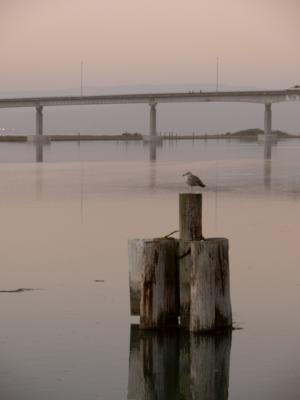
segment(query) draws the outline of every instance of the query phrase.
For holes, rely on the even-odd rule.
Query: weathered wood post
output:
[[[136,316],[140,315],[141,286],[141,282],[143,267],[144,253],[145,243],[151,239],[128,239],[128,250],[129,272],[130,300],[130,311],[132,316]]]
[[[202,194],[185,193],[179,195],[180,213],[180,234],[179,257],[180,313],[180,321],[182,326],[191,331],[198,332],[205,332],[218,330],[232,327],[232,315],[230,297],[229,270],[228,245],[228,240],[224,238],[212,238],[203,240],[202,229]]]
[[[128,244],[129,266],[130,294],[130,305],[131,315],[140,315],[140,327],[144,329],[149,329],[162,328],[168,326],[173,326],[178,324],[179,309],[178,258],[178,240],[171,238],[158,238],[156,239],[129,239]]]
[[[132,239],[128,241],[130,282],[130,306],[132,315],[140,315],[140,329],[160,329],[178,324],[178,315],[180,315],[180,322],[181,326],[193,332],[209,332],[232,327],[232,314],[230,296],[228,240],[224,238],[214,238],[204,239],[202,233],[202,193],[181,193],[179,197],[180,227],[180,240],[165,237],[153,239]]]
[[[190,331],[201,332],[217,330],[230,327],[232,326],[232,317],[230,297],[229,278],[228,245],[228,240],[224,238],[211,238],[204,241],[195,241],[191,242],[191,257],[192,261],[191,276],[191,295],[190,318],[189,327]]]
[[[143,267],[141,279],[140,323],[141,329],[150,329],[161,328],[169,326],[173,326],[178,324],[179,306],[178,269],[177,249],[178,245],[177,240],[170,238],[163,238],[161,239],[155,239],[145,242],[143,257]]]
[[[191,241],[196,240],[201,240],[203,236],[202,235],[202,193],[179,193],[179,230],[180,234],[179,249],[179,275],[180,297],[180,322],[181,326],[189,329],[190,319],[191,287],[190,285],[191,281],[191,270],[192,266],[191,251]]]
[[[202,235],[202,193],[179,193],[179,223],[180,239],[184,241],[201,240],[203,236]]]

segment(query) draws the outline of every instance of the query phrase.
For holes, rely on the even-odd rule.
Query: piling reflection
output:
[[[223,335],[205,336],[194,335],[177,330],[163,333],[139,330],[138,325],[131,325],[128,388],[128,400],[142,399],[175,400],[188,400],[192,399],[205,400],[211,399],[228,400],[229,371],[231,342],[231,331]]]

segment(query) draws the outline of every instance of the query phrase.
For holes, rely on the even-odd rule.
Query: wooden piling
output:
[[[191,242],[191,257],[192,261],[190,291],[190,313],[189,330],[195,332],[204,332],[213,331],[225,328],[230,328],[232,325],[232,315],[230,298],[229,279],[228,248],[228,240],[224,238],[213,238],[203,241],[195,241]]]
[[[190,323],[190,312],[191,292],[190,294],[191,286],[191,270],[192,266],[191,255],[191,240],[201,240],[203,236],[202,235],[202,193],[179,193],[179,229],[180,233],[179,250],[179,276],[180,298],[180,323],[182,327],[189,329]]]
[[[224,238],[214,238],[204,239],[202,233],[202,193],[181,193],[179,197],[180,219],[180,240],[169,238],[145,239],[132,239],[128,241],[130,282],[130,303],[131,315],[140,315],[140,329],[160,329],[178,325],[178,316],[180,316],[180,322],[181,326],[193,332],[202,333],[219,331],[223,329],[232,328],[232,315],[230,295],[228,240]]]
[[[191,242],[189,241],[179,240],[179,250],[178,254],[179,264],[179,275],[180,309],[180,325],[185,328],[189,330],[190,318],[190,306],[191,298],[190,291],[192,262],[191,257]]]
[[[214,328],[215,316],[215,284],[214,280],[215,272],[215,265],[210,263],[210,252],[209,254],[210,247],[206,246],[203,241],[191,242],[191,256],[192,260],[190,297],[191,295],[190,314],[190,330],[197,332],[201,331],[203,332],[215,329]]]
[[[220,329],[225,328],[232,327],[232,311],[230,291],[230,281],[229,258],[229,243],[228,239],[221,238],[210,239],[213,240],[217,248],[215,251],[216,254],[215,261],[215,325],[216,329]]]
[[[179,223],[180,239],[185,241],[196,240],[200,240],[203,238],[202,233],[202,193],[179,193]]]
[[[178,324],[179,306],[178,266],[177,252],[178,244],[177,240],[169,238],[155,239],[145,242],[143,257],[143,267],[141,279],[140,323],[141,329],[150,329],[163,328],[169,326],[173,326]]]
[[[180,193],[179,198],[180,235],[179,248],[179,277],[180,299],[180,322],[181,326],[191,331],[198,332],[216,331],[224,328],[228,328],[232,326],[232,314],[230,296],[229,269],[228,240],[224,238],[212,238],[203,240],[202,229],[202,194],[198,193]]]
[[[136,316],[140,315],[141,286],[141,280],[143,268],[143,258],[145,243],[151,239],[128,239],[128,251],[129,273],[130,299],[130,311],[132,316]]]

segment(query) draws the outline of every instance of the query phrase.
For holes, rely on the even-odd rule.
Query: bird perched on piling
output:
[[[190,172],[187,172],[181,176],[187,176],[187,178],[186,183],[191,187],[198,187],[196,186],[202,187],[202,188],[206,186],[201,180],[198,176],[194,175]]]

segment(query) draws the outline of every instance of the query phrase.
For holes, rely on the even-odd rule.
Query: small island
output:
[[[180,134],[172,132],[166,133],[162,133],[157,136],[163,140],[193,140],[230,139],[249,141],[256,141],[259,137],[264,135],[264,131],[262,129],[255,128],[251,129],[247,129],[234,132],[203,134]],[[55,134],[43,135],[51,141],[138,141],[143,140],[144,136],[140,133],[132,133],[126,132],[121,134],[80,134],[82,133],[74,134]],[[27,135],[0,135],[0,142],[27,142],[29,137],[35,136],[33,135]],[[291,139],[300,138],[300,134],[290,134],[279,130],[275,130],[271,133],[278,139]]]

